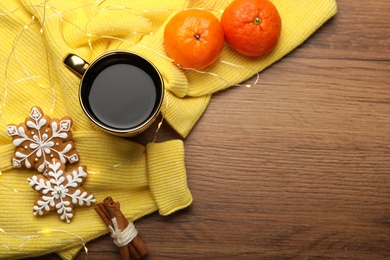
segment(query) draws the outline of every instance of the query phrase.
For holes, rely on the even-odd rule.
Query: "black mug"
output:
[[[134,136],[139,134],[146,130],[154,121],[160,112],[164,96],[164,82],[159,71],[151,62],[141,55],[132,52],[120,50],[115,50],[104,53],[94,60],[90,64],[75,54],[68,54],[64,60],[64,64],[76,74],[81,77],[79,92],[79,98],[82,109],[91,121],[105,131],[120,136]]]

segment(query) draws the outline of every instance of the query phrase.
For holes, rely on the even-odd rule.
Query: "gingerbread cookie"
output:
[[[77,169],[70,172],[65,172],[65,165],[57,159],[53,159],[48,165],[47,178],[41,174],[32,176],[28,180],[30,185],[34,190],[38,191],[41,196],[35,203],[33,209],[34,215],[42,215],[47,214],[52,211],[56,211],[60,215],[60,219],[69,223],[73,217],[74,213],[74,205],[85,206],[89,206],[96,201],[92,194],[81,186],[87,176],[86,167],[80,165]]]
[[[71,141],[72,135],[70,129],[72,125],[72,119],[69,117],[65,117],[60,120],[51,118],[43,114],[42,110],[35,105],[31,110],[29,118],[26,118],[25,122],[18,125],[11,124],[6,127],[8,135],[13,138],[13,144],[16,146],[14,155],[12,159],[12,163],[14,167],[19,168],[23,166],[29,169],[35,168],[36,170],[45,174],[48,165],[54,157],[58,159],[64,164],[67,162],[73,163],[79,161],[79,157],[73,142]]]

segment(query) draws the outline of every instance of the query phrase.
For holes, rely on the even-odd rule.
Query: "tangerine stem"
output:
[[[255,25],[259,25],[262,21],[259,17],[256,17],[253,21],[253,22]]]
[[[195,34],[194,36],[196,40],[199,40],[201,35],[198,33],[199,34]]]

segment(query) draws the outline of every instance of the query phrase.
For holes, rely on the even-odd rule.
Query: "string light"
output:
[[[0,226],[0,232],[4,234],[15,238],[22,239],[23,239],[22,243],[21,244],[20,243],[18,247],[14,248],[4,244],[0,244],[3,247],[8,249],[12,251],[17,251],[21,250],[21,249],[25,244],[28,240],[39,237],[36,233],[32,235],[26,236],[19,236],[11,234],[7,232],[3,229]]]
[[[9,54],[7,58],[6,65],[4,72],[5,83],[5,87],[2,94],[2,98],[3,100],[1,104],[0,119],[1,120],[3,114],[3,110],[6,104],[7,97],[9,84],[8,81],[8,72],[11,59],[11,58],[15,51],[17,44],[25,30],[27,30],[35,21],[35,16],[30,23],[30,24],[27,25],[23,27],[23,28],[18,34],[13,41],[10,54]]]
[[[100,13],[118,10],[134,13],[140,18],[152,25],[152,21],[142,15],[147,13],[170,12],[185,10],[185,5],[181,8],[173,9],[164,8],[158,9],[136,9],[121,5],[116,6],[112,5],[102,7],[108,1],[104,0],[97,0],[91,3],[78,6],[65,10],[60,10],[53,6],[49,5],[49,0],[46,0],[39,6],[44,9],[41,20],[37,19],[38,15],[33,14],[29,23],[21,25],[21,30],[15,35],[6,61],[6,65],[4,71],[4,77],[5,83],[3,91],[0,96],[0,120],[6,121],[3,111],[8,101],[7,96],[10,89],[18,87],[20,83],[30,81],[43,90],[48,89],[52,91],[51,109],[50,112],[53,113],[57,102],[57,97],[53,82],[50,66],[50,56],[49,49],[46,45],[45,33],[47,32],[47,24],[50,19],[59,18],[59,25],[61,28],[65,22],[85,35],[91,53],[94,49],[93,40],[106,39],[119,42],[117,48],[118,50],[123,44],[127,44],[145,49],[170,62],[175,62],[166,55],[166,54],[139,43],[128,40],[129,36],[136,35],[154,35],[154,31],[132,31],[122,37],[118,37],[110,35],[94,35],[88,31],[88,26]],[[39,33],[42,38],[42,42],[45,53],[47,71],[47,75],[32,75],[29,68],[22,62],[16,54],[18,49],[21,38],[32,26],[40,23]],[[69,240],[76,245],[82,245],[86,254],[88,254],[88,250],[84,239],[79,235],[66,230],[46,228],[30,235],[22,236],[18,236],[7,232],[0,226],[0,233],[23,240],[18,246],[12,247],[2,242],[1,246],[12,251],[18,251],[22,249],[26,242],[32,239],[43,239],[52,240],[55,234],[62,233],[77,239],[77,241]],[[65,18],[64,14],[79,10],[83,8],[87,8],[95,5],[97,11],[82,28],[70,20]],[[147,152],[145,148],[130,159],[107,167],[97,172],[88,172],[92,174],[99,174],[119,168],[135,161],[142,157]],[[12,82],[8,79],[11,61],[16,61],[26,75]],[[244,87],[250,87],[258,82],[259,76],[255,69],[239,65],[225,61],[218,61],[226,65],[246,70],[253,71],[257,76],[253,84],[245,84]],[[228,81],[221,76],[215,73],[207,71],[196,70],[178,66],[184,71],[189,71],[201,74],[205,74],[215,77],[228,84]],[[164,114],[158,123],[154,136],[150,145],[154,144],[164,123]],[[14,193],[26,193],[31,191],[18,190],[0,182],[0,186]],[[20,7],[6,13],[0,13],[0,17],[10,17],[20,11],[25,11]],[[213,6],[206,9],[219,14],[223,13],[223,10],[215,9],[216,1]],[[170,109],[168,95],[164,99],[165,112]],[[68,43],[66,37],[61,33],[64,43]],[[66,242],[70,238],[58,240],[60,242]],[[32,6],[32,8],[37,8],[37,6]]]
[[[44,3],[43,13],[43,17],[42,19],[40,33],[43,34],[43,29],[45,25],[46,19],[46,10],[48,6],[47,4],[48,0],[45,0]]]
[[[98,0],[90,4],[74,7],[72,9],[60,11],[53,6],[48,5],[48,0],[45,0],[43,4],[43,16],[41,22],[40,34],[44,35],[44,27],[47,20],[53,17],[59,17],[61,22],[67,22],[79,30],[85,33],[90,51],[93,51],[93,46],[92,39],[108,39],[120,41],[118,48],[124,43],[137,46],[148,50],[163,58],[173,62],[175,62],[164,54],[141,44],[126,40],[127,36],[121,37],[106,35],[99,36],[88,33],[86,29],[82,30],[82,29],[72,22],[64,18],[62,14],[66,12],[70,12],[95,5],[98,9],[98,11],[86,24],[87,29],[89,23],[99,14],[103,12],[115,10],[125,10],[129,12],[140,12],[144,13],[155,12],[164,12],[177,11],[181,9],[170,9],[166,8],[158,9],[136,9],[121,5],[116,6],[112,5],[104,7],[100,6],[106,2],[106,0]],[[52,83],[49,62],[49,55],[48,50],[45,46],[46,57],[49,85],[45,87],[42,83],[38,83],[36,80],[44,76],[35,76],[31,75],[26,67],[22,63],[14,53],[20,38],[24,32],[34,24],[37,23],[35,15],[32,15],[30,23],[24,26],[23,28],[15,38],[13,43],[11,52],[8,57],[5,72],[6,86],[3,92],[3,101],[0,107],[0,119],[2,119],[2,111],[5,106],[8,89],[11,86],[24,81],[31,80],[35,82],[40,88],[51,88],[53,97],[52,106],[50,112],[53,113],[56,102],[56,92]],[[9,65],[12,55],[18,61],[27,75],[27,76],[9,84],[7,78],[8,75]],[[237,84],[233,86],[244,86],[249,88],[258,83],[259,79],[259,75],[255,69],[222,60],[218,62],[237,68],[248,69],[256,73],[256,81],[252,84],[245,84],[243,85]],[[230,83],[226,79],[215,73],[207,71],[196,70],[191,68],[186,68],[176,64],[178,66],[185,71],[192,71],[197,73],[210,75],[221,80],[226,84]],[[94,172],[91,174],[96,174],[120,167],[121,166],[129,163],[134,160],[130,160],[123,162],[121,162],[98,172]],[[158,125],[153,139],[152,144],[156,141],[158,133],[162,126],[164,121],[164,115]],[[212,8],[198,8],[214,11],[221,13],[224,11],[220,9],[214,10],[216,2]],[[132,32],[129,34],[146,34],[153,35],[153,32]],[[18,11],[20,7],[8,13],[4,13],[0,15],[11,15]],[[54,15],[47,17],[47,8],[53,11]],[[166,112],[168,109],[168,98],[166,97],[164,101],[166,104]],[[145,153],[143,151],[141,154],[137,155],[135,159],[137,159]],[[17,190],[7,186],[11,190],[17,192]],[[141,16],[140,17],[150,22],[150,20]],[[183,7],[182,10],[187,9]]]
[[[88,248],[87,248],[85,240],[80,236],[74,233],[70,232],[66,230],[56,229],[44,229],[46,230],[38,231],[37,234],[49,234],[49,235],[53,233],[64,233],[70,235],[79,239],[83,247],[86,254],[88,254]],[[52,238],[47,238],[50,239]]]
[[[118,48],[124,43],[126,43],[140,47],[151,51],[159,56],[172,62],[174,61],[164,54],[141,44],[132,42],[125,39],[128,35],[124,38],[112,36],[99,36],[88,33],[72,22],[64,18],[62,14],[65,12],[69,12],[95,5],[99,8],[97,13],[87,22],[86,27],[96,16],[102,12],[117,10],[125,10],[131,12],[140,12],[144,13],[155,12],[164,12],[177,11],[181,9],[166,9],[168,8],[146,10],[148,9],[136,9],[121,5],[115,6],[112,5],[104,7],[100,6],[106,2],[106,0],[97,0],[93,3],[72,8],[72,9],[60,11],[54,7],[49,5],[47,0],[45,0],[43,4],[43,16],[41,22],[40,34],[44,35],[44,26],[48,19],[54,17],[59,17],[61,22],[67,22],[87,35],[87,41],[91,51],[93,50],[92,38],[101,39],[109,39],[121,41]],[[3,119],[3,110],[6,104],[8,89],[10,86],[15,85],[24,81],[31,80],[35,82],[40,88],[51,88],[53,97],[51,111],[53,113],[56,101],[56,92],[52,83],[49,62],[49,55],[48,50],[45,45],[46,58],[49,81],[48,87],[36,81],[44,76],[34,76],[30,74],[28,70],[14,53],[17,47],[19,41],[24,32],[30,28],[33,24],[37,23],[36,16],[32,15],[30,23],[24,26],[22,30],[18,33],[13,42],[11,50],[6,63],[5,74],[5,78],[6,82],[2,97],[3,102],[0,107],[0,119]],[[8,81],[8,73],[10,62],[12,55],[18,61],[27,75],[27,77],[22,78],[10,83]],[[253,84],[235,85],[233,86],[244,86],[248,88],[259,82],[259,75],[255,69],[220,60],[219,62],[238,68],[248,69],[256,73],[256,79]],[[228,84],[228,81],[219,75],[211,72],[182,67],[177,64],[181,69],[203,74],[207,74],[218,78]],[[164,118],[164,116],[158,124],[152,143],[154,143],[157,137],[157,135],[163,124]],[[8,13],[2,13],[0,16],[10,16],[22,8],[18,8]],[[212,8],[199,8],[218,12],[219,14],[224,11],[220,9],[214,10],[216,2]],[[111,168],[116,168],[128,163],[130,161],[125,161],[112,166]],[[133,34],[146,34],[153,35],[153,32],[130,32]],[[47,9],[53,10],[54,14],[53,16],[47,17]],[[168,110],[168,101],[166,97],[166,110]],[[7,186],[11,190],[17,192],[17,190]],[[150,22],[150,20],[141,16],[140,17]],[[101,171],[100,172],[109,170],[108,168]],[[138,158],[143,154],[136,156]]]
[[[99,171],[94,171],[88,170],[88,174],[94,174],[92,175],[100,174],[106,172],[111,171],[119,167],[126,165],[135,161],[142,157],[145,153],[146,151],[145,147],[143,150],[136,155],[131,159],[127,160],[117,163],[116,164],[105,168]]]
[[[27,192],[25,191],[20,191],[14,188],[9,186],[2,183],[0,183],[0,186],[4,187],[16,193],[22,192],[23,193]]]
[[[13,41],[10,54],[8,56],[4,73],[5,83],[6,81],[5,87],[2,94],[2,100],[0,108],[0,121],[3,117],[3,111],[6,104],[8,89],[10,86],[25,80],[33,80],[40,88],[43,84],[35,82],[37,78],[42,76],[32,76],[28,71],[26,67],[20,60],[16,54],[15,50],[16,51],[18,43],[25,31],[29,29],[33,25],[37,23],[35,15],[32,15],[30,23],[22,27],[23,28],[17,35]],[[29,77],[23,78],[21,81],[20,79],[14,82],[9,83],[8,79],[8,75],[11,57],[15,57],[15,59],[23,69],[28,76]],[[49,62],[49,57],[48,50],[45,44],[43,44],[46,54],[47,68],[48,72],[49,82],[52,82],[50,78],[51,76]],[[49,86],[51,87],[53,95],[52,107],[51,112],[54,110],[56,100],[55,91],[53,85],[50,83]],[[43,33],[43,26],[40,30],[41,36]]]
[[[80,241],[73,244],[75,245],[79,245],[80,243],[83,247],[86,254],[88,255],[88,248],[87,248],[85,240],[80,236],[74,233],[70,232],[66,230],[56,229],[44,229],[36,232],[31,235],[23,236],[15,235],[6,231],[0,227],[0,233],[2,233],[8,236],[22,240],[20,244],[16,247],[12,247],[5,244],[0,244],[3,247],[8,249],[12,251],[20,251],[26,243],[30,240],[38,238],[39,239],[43,239],[50,240],[54,239],[50,236],[56,233],[63,233],[74,237],[78,239]],[[68,239],[56,239],[57,242],[69,243],[73,242]]]
[[[231,86],[244,86],[248,88],[252,87],[254,85],[258,84],[260,78],[260,74],[259,73],[256,69],[249,67],[236,64],[226,61],[222,60],[220,62],[227,65],[232,66],[236,68],[238,68],[252,71],[252,74],[256,75],[256,78],[254,83],[252,84],[236,84]]]

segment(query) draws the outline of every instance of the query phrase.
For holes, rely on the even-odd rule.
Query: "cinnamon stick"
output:
[[[141,256],[138,251],[132,243],[130,243],[127,247],[131,256],[135,259],[140,259],[141,257]]]
[[[132,241],[129,246],[130,247],[134,247],[137,251],[140,256],[140,257],[145,256],[148,252],[149,251],[145,244],[140,236],[136,236]],[[134,256],[132,256],[136,259],[140,259]]]
[[[98,203],[100,204],[95,205],[94,209],[105,223],[107,226],[111,225],[111,220],[109,219],[110,217],[109,213],[102,204]]]
[[[111,197],[107,197],[100,203],[96,204],[94,208],[97,213],[100,217],[110,229],[112,232],[116,227],[121,232],[125,230],[129,226],[129,221],[125,217],[121,211],[119,202],[114,202]],[[127,245],[117,245],[120,255],[121,260],[139,259],[144,256],[148,253],[148,249],[138,233]],[[115,236],[118,234],[114,234]],[[116,240],[116,244],[118,243]]]

